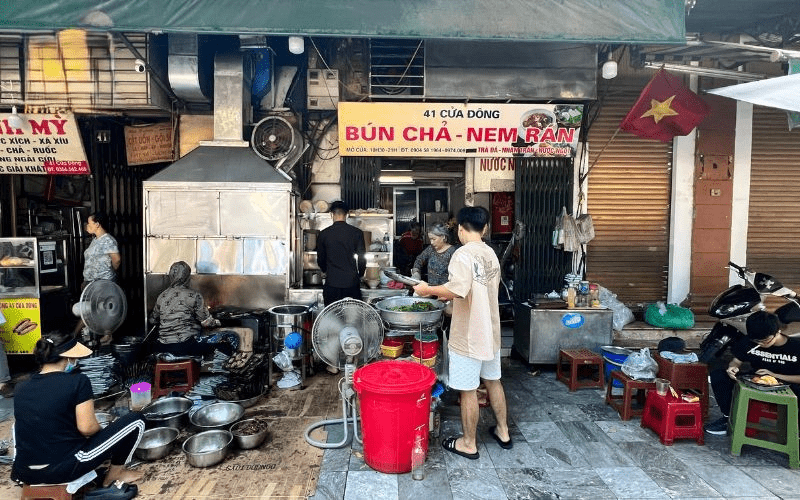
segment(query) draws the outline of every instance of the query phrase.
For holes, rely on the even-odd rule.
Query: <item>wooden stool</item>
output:
[[[648,392],[641,424],[642,428],[650,428],[659,435],[661,443],[668,446],[672,445],[675,439],[681,439],[685,438],[696,439],[698,445],[704,445],[704,434],[702,412],[700,402],[687,402],[668,394],[661,396],[655,390]]]
[[[748,387],[739,381],[735,388],[730,421],[732,431],[731,455],[740,456],[742,446],[747,444],[788,454],[790,468],[800,468],[800,443],[798,439],[798,410],[797,397],[790,388],[784,388],[774,391],[765,391]],[[775,405],[775,407],[766,406],[760,403]]]
[[[192,360],[174,362],[158,361],[155,366],[154,385],[153,383],[152,394],[153,400],[174,391],[187,392],[198,382],[200,369],[197,362]],[[167,385],[174,376],[179,373],[183,373],[180,384]]]
[[[650,382],[632,379],[621,371],[615,370],[610,373],[609,383],[607,385],[605,402],[618,411],[622,420],[627,421],[633,416],[640,416],[643,414],[646,391],[655,389],[655,382]],[[612,395],[613,383],[616,380],[622,384],[623,392],[623,396],[616,396]],[[637,408],[632,407],[634,392],[639,405]]]
[[[662,357],[657,352],[653,352],[653,357],[656,361],[659,367],[657,377],[665,379],[670,381],[670,386],[679,391],[683,392],[690,391],[696,393],[699,397],[704,419],[708,417],[709,401],[708,366],[704,363],[677,363]]]
[[[48,484],[32,485],[24,484],[22,490],[20,500],[72,500],[73,495],[66,491],[67,483],[61,484]]]
[[[601,356],[591,350],[584,348],[579,348],[575,349],[563,349],[559,351],[557,369],[557,378],[568,386],[570,392],[574,391],[579,388],[592,387],[598,387],[602,388],[604,386],[603,375],[603,361]],[[579,379],[579,372],[586,371],[587,367],[593,370],[597,368],[597,373],[595,377],[594,373],[587,378]],[[563,365],[569,364],[569,376],[563,372]]]

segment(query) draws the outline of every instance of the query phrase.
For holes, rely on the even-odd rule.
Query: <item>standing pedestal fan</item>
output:
[[[384,333],[383,321],[377,311],[366,303],[355,299],[345,298],[326,306],[319,314],[313,325],[311,334],[313,347],[319,358],[329,365],[344,371],[344,376],[339,383],[339,390],[342,401],[342,418],[321,421],[313,424],[306,429],[305,438],[308,443],[319,448],[339,448],[345,446],[349,440],[348,423],[352,424],[354,437],[358,442],[362,442],[358,432],[358,417],[356,413],[356,394],[353,388],[353,375],[357,367],[364,365],[379,355]],[[316,441],[310,437],[311,432],[319,426],[343,424],[343,440],[337,443],[328,443]]]
[[[94,280],[82,292],[79,302],[73,305],[72,310],[73,314],[81,318],[86,326],[84,330],[84,341],[90,347],[95,347],[96,342],[94,338],[95,335],[110,335],[125,321],[127,310],[127,304],[124,292],[117,284],[109,280]]]

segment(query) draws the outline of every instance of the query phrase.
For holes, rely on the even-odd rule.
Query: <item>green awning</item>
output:
[[[587,42],[592,43],[685,43],[685,23],[684,0],[333,0],[68,0],[5,0],[0,3],[0,29],[13,31],[48,30],[82,27],[94,27],[119,31],[145,31],[287,35],[424,38],[441,38]]]

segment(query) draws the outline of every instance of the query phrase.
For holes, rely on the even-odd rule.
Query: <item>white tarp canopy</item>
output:
[[[778,77],[720,88],[707,91],[707,93],[752,103],[758,105],[791,111],[800,112],[800,73]]]

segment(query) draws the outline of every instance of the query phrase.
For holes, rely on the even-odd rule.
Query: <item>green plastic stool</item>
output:
[[[785,388],[774,391],[764,391],[751,388],[738,381],[734,395],[730,420],[732,435],[731,454],[739,457],[743,444],[751,445],[788,454],[790,468],[800,468],[800,442],[798,436],[798,409],[797,398],[791,389]],[[759,401],[778,405],[777,419],[774,425],[765,424],[760,422],[748,422],[748,412],[751,401]],[[745,435],[748,429],[755,432],[758,437]],[[761,439],[767,437],[775,439]]]

